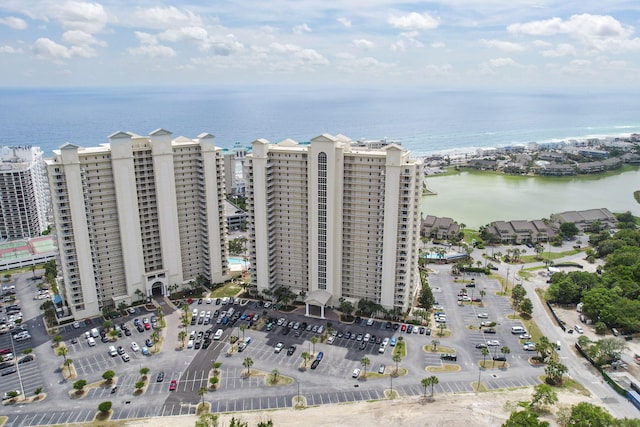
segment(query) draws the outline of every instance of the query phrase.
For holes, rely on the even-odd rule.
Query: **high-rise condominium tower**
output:
[[[420,204],[422,189],[422,163],[409,158],[409,153],[394,143],[379,149],[352,146],[349,138],[324,134],[313,139],[309,144],[300,144],[289,139],[273,145],[263,139],[253,142],[251,154],[246,157],[245,176],[250,215],[252,279],[260,291],[272,291],[281,286],[289,288],[297,294],[304,292],[308,305],[337,305],[340,297],[355,302],[363,298],[376,302],[386,309],[408,309],[419,283],[418,263]]]
[[[20,239],[38,236],[48,227],[50,208],[50,199],[43,153],[38,147],[21,146],[19,147],[0,147],[0,240],[6,240]]]
[[[110,143],[86,149],[67,143],[55,152],[55,158],[47,161],[62,274],[61,293],[76,319],[99,314],[102,307],[128,304],[142,295],[167,294],[200,276],[214,282],[222,281],[227,274],[226,239],[223,202],[225,196],[223,158],[211,134],[200,134],[197,139],[173,138],[170,132],[160,129],[145,137],[119,131],[108,138]]]

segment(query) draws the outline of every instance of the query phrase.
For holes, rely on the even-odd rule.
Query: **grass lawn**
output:
[[[460,366],[456,364],[444,364],[440,366],[429,366],[425,368],[426,371],[431,372],[456,372],[461,370]]]
[[[240,285],[235,283],[227,283],[221,287],[216,289],[211,293],[209,297],[213,298],[234,297],[243,290]]]
[[[393,351],[393,355],[398,354],[403,358],[406,357],[406,343],[403,341],[397,341],[397,343]]]
[[[438,345],[434,351],[433,346],[433,344],[427,344],[423,346],[423,350],[426,352],[450,353],[456,353],[455,349],[453,348]]]

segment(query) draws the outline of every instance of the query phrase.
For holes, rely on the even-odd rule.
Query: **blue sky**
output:
[[[148,1],[144,0],[91,2],[56,0],[3,0],[0,4],[0,76],[1,86],[74,86],[274,84],[415,84],[437,87],[565,87],[614,88],[636,87],[640,79],[640,2],[636,0],[443,0],[437,1],[345,0],[270,0]]]

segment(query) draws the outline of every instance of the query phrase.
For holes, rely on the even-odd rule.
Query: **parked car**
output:
[[[280,353],[284,347],[284,343],[280,342],[278,342],[275,347],[274,349],[275,353]]]
[[[360,374],[361,370],[359,368],[355,368],[352,373],[352,378],[358,378]]]
[[[174,380],[171,380],[169,388],[170,391],[175,391],[177,387],[177,380],[173,379]]]
[[[380,364],[380,365],[377,372],[379,373],[377,374],[384,374],[385,368],[386,368],[385,364]]]
[[[140,351],[140,347],[139,346],[136,342],[132,342],[131,345],[132,350],[135,352],[136,352]]]
[[[296,346],[293,346],[293,345],[289,347],[287,351],[287,355],[289,356],[293,355],[296,349]]]

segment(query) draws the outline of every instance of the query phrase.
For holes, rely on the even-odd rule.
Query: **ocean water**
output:
[[[378,88],[304,87],[195,87],[141,88],[15,89],[0,89],[0,145],[38,145],[47,153],[67,142],[83,146],[92,146],[106,142],[108,135],[118,131],[130,131],[144,136],[160,127],[182,136],[193,138],[203,132],[213,133],[219,146],[230,147],[236,142],[248,145],[257,138],[266,138],[274,143],[288,137],[303,142],[323,133],[343,134],[352,138],[380,139],[385,137],[399,141],[416,156],[445,151],[466,151],[473,147],[490,147],[535,141],[539,142],[591,136],[624,135],[640,131],[640,96],[636,93],[613,93],[538,91],[503,92],[470,90],[445,91],[411,87]]]

